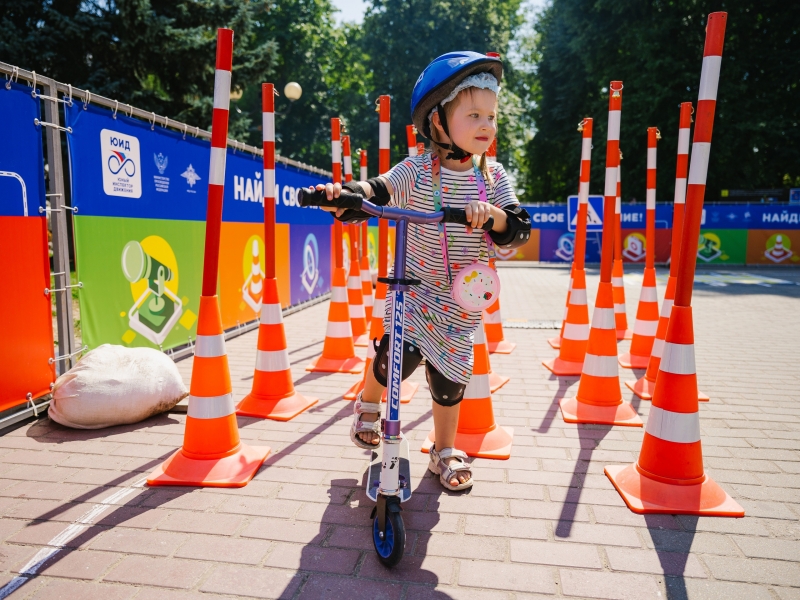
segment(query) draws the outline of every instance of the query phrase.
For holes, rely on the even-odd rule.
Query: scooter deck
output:
[[[412,495],[411,489],[410,474],[409,447],[407,439],[403,437],[400,442],[398,467],[399,469],[400,493],[399,497],[401,502],[407,501]],[[378,448],[377,450],[373,450],[370,464],[368,472],[367,487],[367,495],[372,501],[377,501],[378,492],[382,467],[382,449]]]

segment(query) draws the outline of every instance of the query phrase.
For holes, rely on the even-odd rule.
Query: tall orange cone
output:
[[[612,276],[614,307],[616,326],[616,340],[632,339],[632,333],[628,328],[624,284],[624,273],[622,255],[621,210],[621,181],[620,170],[618,166],[617,171],[616,200],[614,219],[614,256]],[[620,161],[623,155],[620,151]]]
[[[373,289],[372,278],[370,268],[368,245],[368,222],[364,221],[361,225],[355,227],[360,227],[361,239],[360,247],[361,253],[360,264],[362,288],[362,295],[367,325],[371,324],[373,301]],[[368,176],[367,171],[367,151],[363,149],[359,150],[360,156],[360,181],[366,181]]]
[[[203,486],[212,487],[242,487],[251,480],[270,452],[269,447],[251,447],[241,443],[234,409],[230,377],[218,299],[216,294],[224,188],[230,85],[233,50],[233,30],[218,28],[214,98],[202,288],[198,314],[197,336],[183,446],[153,471],[147,480],[149,485]]]
[[[613,218],[616,200],[616,176],[619,163],[619,141],[622,95],[622,81],[612,81],[609,87],[609,109],[603,220],[600,281],[590,330],[589,339],[576,398],[561,399],[560,406],[564,421],[574,423],[589,423],[634,426],[642,426],[642,421],[632,406],[622,400],[618,371],[614,300],[611,280],[614,237],[614,227]]]
[[[574,261],[570,268],[570,272],[568,289],[565,306],[564,314],[558,335],[547,340],[548,344],[555,350],[560,350],[562,339],[569,309],[570,301],[570,295],[573,284]]]
[[[268,277],[265,281],[265,293],[261,311],[256,362],[252,390],[237,406],[235,414],[281,421],[287,421],[319,402],[317,398],[306,398],[295,391],[293,384],[276,279]]]
[[[265,264],[266,275],[261,307],[256,363],[251,393],[237,405],[237,415],[287,421],[317,403],[318,398],[307,398],[297,393],[294,389],[283,323],[275,270],[275,164],[274,85],[266,82],[262,87],[262,123],[264,167],[264,210],[266,259]]]
[[[578,126],[578,131],[582,133],[582,146],[578,201],[578,212],[576,221],[574,255],[571,272],[570,285],[567,297],[567,309],[558,341],[559,357],[542,363],[557,376],[572,376],[581,374],[590,330],[586,291],[585,270],[586,231],[588,215],[588,203],[593,123],[593,118],[584,118]]]
[[[346,283],[347,276],[343,266],[342,223],[335,220],[333,247],[334,245],[335,266],[332,279],[331,299],[325,338],[322,355],[313,360],[306,368],[308,372],[335,372],[362,373],[366,363],[355,355]],[[340,139],[341,123],[340,118],[331,118],[332,134],[332,162],[334,183],[341,183],[341,143]]]
[[[691,301],[696,264],[696,250],[700,229],[727,13],[717,12],[708,16],[695,131],[689,176],[676,291],[651,409],[638,461],[632,465],[606,467],[605,472],[630,509],[639,514],[665,513],[710,516],[744,517],[743,508],[704,472],[702,454]]]
[[[489,357],[483,328],[479,324],[474,335],[474,356],[473,373],[466,387],[460,407],[455,447],[465,452],[468,456],[504,460],[510,458],[513,441],[513,429],[497,425],[494,418],[489,381]],[[435,430],[431,430],[422,446],[422,452],[428,453],[435,440]]]
[[[619,357],[619,364],[626,368],[646,368],[648,364],[657,331],[659,319],[655,264],[655,218],[656,196],[656,144],[661,135],[656,127],[648,127],[647,162],[646,212],[646,262],[630,350]]]
[[[675,294],[679,260],[687,181],[690,139],[691,117],[693,110],[691,102],[683,102],[680,108],[680,115],[672,231],[672,240],[669,276],[662,305],[655,339],[645,375],[637,381],[626,381],[625,385],[643,400],[651,400],[654,391]],[[698,391],[698,401],[709,401],[709,396]]]

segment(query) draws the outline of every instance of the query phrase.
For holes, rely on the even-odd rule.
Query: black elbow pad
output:
[[[525,244],[529,241],[531,233],[531,221],[529,213],[523,208],[519,206],[515,206],[511,208],[505,208],[502,210],[506,213],[507,221],[507,230],[501,233],[493,231],[488,232],[494,243],[501,248],[506,249],[511,249],[519,247]]]

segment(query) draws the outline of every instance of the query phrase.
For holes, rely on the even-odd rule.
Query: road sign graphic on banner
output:
[[[603,196],[588,196],[587,219],[587,232],[602,232],[602,226]],[[576,230],[578,209],[578,195],[568,196],[568,223],[569,231],[573,232]]]

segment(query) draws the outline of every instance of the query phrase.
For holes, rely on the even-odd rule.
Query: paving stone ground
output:
[[[750,269],[735,271],[782,278],[790,285],[696,285],[694,299],[698,378],[712,401],[700,406],[705,469],[747,510],[743,519],[635,515],[629,511],[602,472],[606,464],[634,462],[640,449],[642,429],[565,425],[557,408],[559,399],[577,391],[577,378],[554,379],[539,363],[555,354],[545,342],[555,331],[506,328],[506,337],[518,344],[512,355],[492,355],[492,367],[512,380],[493,397],[497,422],[514,430],[513,457],[507,461],[474,460],[476,484],[470,493],[449,494],[426,471],[427,456],[418,451],[432,424],[429,397],[421,369],[413,377],[421,386],[412,402],[402,408],[403,427],[411,441],[413,498],[403,508],[408,533],[406,555],[398,569],[386,570],[376,561],[369,532],[371,503],[362,491],[368,455],[350,444],[347,434],[352,405],[340,397],[357,376],[305,373],[304,366],[322,350],[327,304],[315,306],[285,318],[297,389],[321,399],[315,407],[288,423],[239,418],[240,433],[247,443],[271,446],[273,453],[251,483],[243,489],[142,488],[142,477],[181,444],[185,416],[171,413],[131,426],[95,431],[72,431],[45,419],[0,436],[0,587],[10,581],[19,586],[8,598],[151,599],[187,600],[219,598],[317,598],[531,600],[536,598],[800,600],[800,322],[800,269]],[[508,319],[560,320],[569,276],[565,267],[502,268],[504,317]],[[227,343],[235,396],[245,396],[252,382],[256,334],[251,332]],[[37,569],[38,575],[14,579],[33,556],[71,525],[81,532]],[[633,323],[638,290],[636,273],[626,276],[629,321]],[[646,420],[650,407],[623,388],[623,394]],[[104,501],[107,510],[75,526],[88,511]],[[185,359],[178,366],[188,385],[193,361]],[[590,301],[598,283],[595,270],[589,276]],[[622,380],[635,374],[621,369]]]

